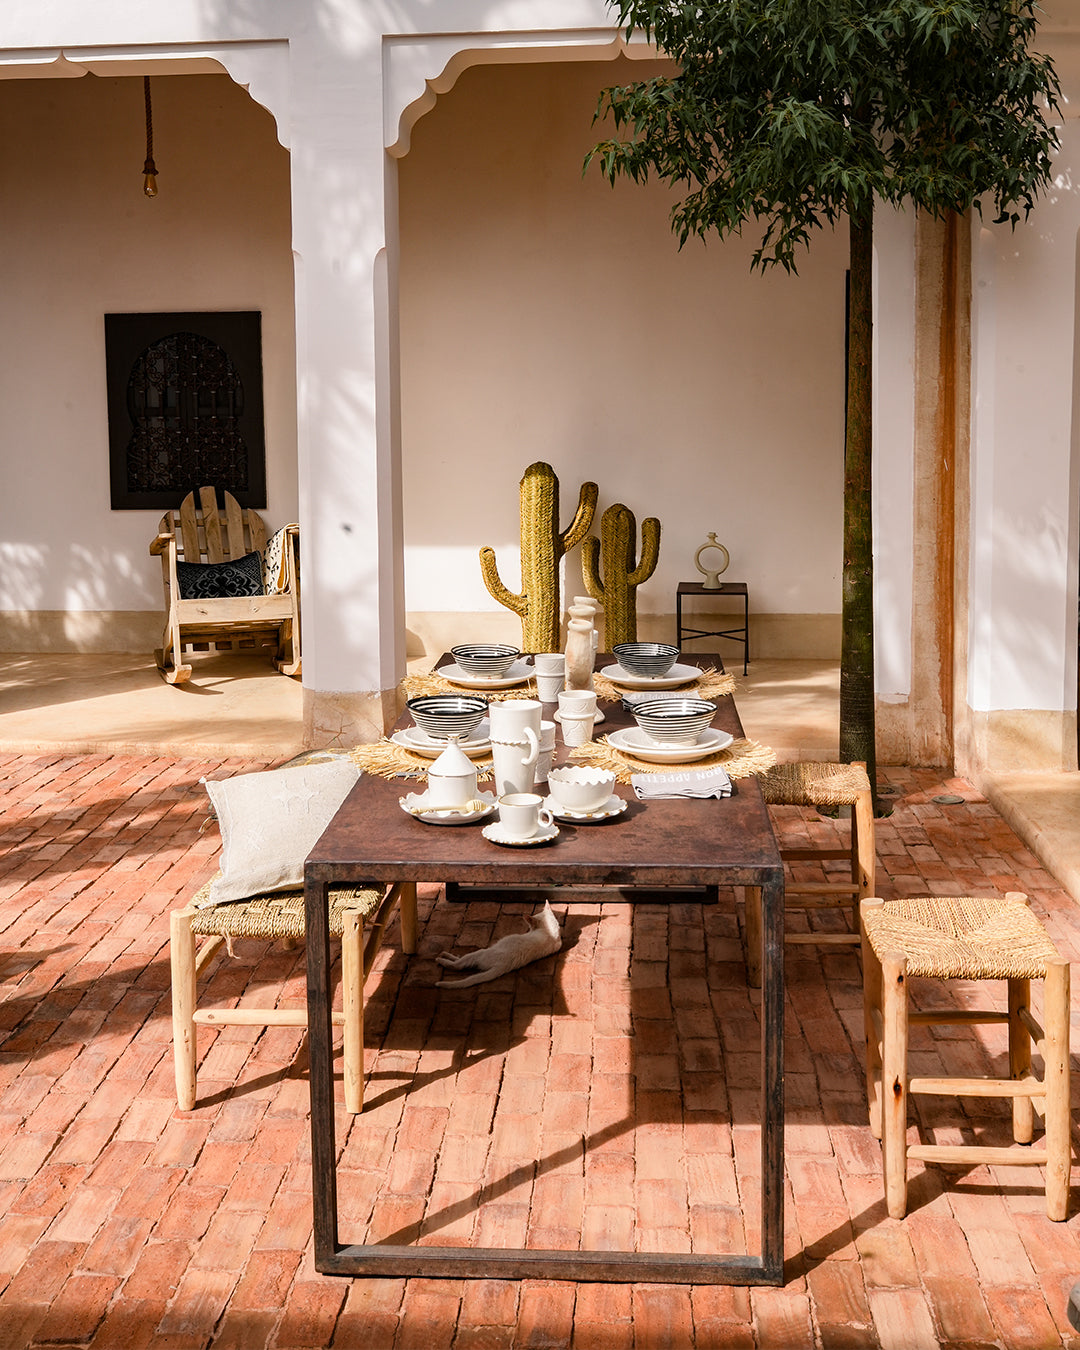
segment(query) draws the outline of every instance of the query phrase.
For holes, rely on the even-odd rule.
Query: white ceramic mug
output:
[[[508,699],[489,704],[490,729],[496,793],[500,796],[510,793],[531,792],[535,782],[535,766],[538,758],[541,714],[541,704],[535,699]]]
[[[544,804],[541,795],[529,792],[518,792],[500,796],[498,805],[500,821],[509,837],[517,839],[525,839],[533,837],[543,827],[549,826],[553,820],[552,812]]]
[[[556,702],[565,685],[565,654],[561,652],[554,653],[536,653],[533,659],[539,698],[544,703]]]
[[[541,721],[540,736],[538,756],[534,770],[534,780],[537,784],[546,782],[552,766],[555,746],[556,724],[552,721]]]

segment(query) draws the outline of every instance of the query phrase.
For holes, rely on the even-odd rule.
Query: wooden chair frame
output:
[[[781,858],[787,863],[808,861],[845,860],[849,864],[850,878],[818,882],[797,880],[788,872],[785,888],[785,909],[822,909],[850,903],[853,929],[849,932],[790,932],[785,934],[785,943],[796,945],[837,946],[860,946],[860,904],[874,893],[876,882],[876,848],[872,792],[868,784],[845,805],[850,807],[850,839],[847,847],[781,848]],[[750,986],[760,988],[761,896],[757,888],[745,888],[745,951]],[[772,800],[766,795],[767,804],[812,807],[813,803],[807,799],[787,802]],[[865,762],[857,761],[850,767],[865,770]]]
[[[908,1159],[947,1165],[1038,1166],[1045,1168],[1045,1197],[1048,1219],[1065,1221],[1069,1202],[1071,1158],[1070,1063],[1070,965],[1061,955],[1048,956],[1043,963],[1044,1009],[1042,1024],[1032,1014],[1029,978],[1007,978],[1007,1011],[984,1007],[913,1011],[908,1002],[908,954],[900,949],[877,954],[867,935],[868,917],[879,911],[886,902],[871,896],[861,906],[868,1106],[871,1131],[881,1142],[886,1204],[890,1218],[903,1218],[907,1211]],[[913,1094],[1011,1099],[1014,1142],[1032,1144],[1036,1110],[1042,1116],[1045,1131],[1042,1145],[1023,1149],[974,1144],[908,1143],[908,1098]],[[909,1026],[976,1025],[982,1022],[1008,1025],[1009,1077],[938,1077],[910,1074],[908,1060]],[[1043,1073],[1040,1078],[1032,1068],[1032,1045],[1043,1055]],[[965,972],[952,975],[945,971],[933,979],[993,979]],[[1026,904],[1025,893],[1009,892],[1006,899]],[[949,899],[934,898],[935,905],[949,906]]]
[[[206,935],[199,946],[192,921],[201,911],[193,903],[170,915],[170,946],[174,1064],[178,1108],[186,1112],[195,1109],[197,1092],[196,1028],[200,1024],[213,1025],[307,1026],[307,1010],[249,1006],[226,1008],[198,1008],[196,984],[210,962],[230,939],[222,933]],[[335,1024],[343,1027],[344,1086],[346,1110],[359,1114],[363,1101],[364,981],[382,944],[387,925],[396,907],[400,914],[402,950],[407,954],[415,953],[417,938],[416,883],[400,882],[390,888],[372,913],[365,917],[363,910],[346,908],[342,916],[341,953],[342,1011],[331,1014]],[[251,932],[241,935],[256,940],[269,940],[278,934]],[[223,907],[238,915],[246,902],[239,901]],[[303,892],[295,899],[298,912],[303,913]]]
[[[222,491],[223,507],[218,506],[216,489],[206,486],[187,495],[178,511],[163,515],[149,553],[161,557],[166,613],[162,644],[154,656],[167,683],[184,683],[191,677],[192,667],[183,661],[183,648],[232,648],[273,646],[275,665],[285,675],[301,674],[300,604],[298,558],[298,527],[289,526],[285,543],[286,590],[277,594],[206,599],[181,599],[177,579],[177,561],[212,563],[239,558],[266,545],[266,526],[256,511],[241,508],[230,492]]]

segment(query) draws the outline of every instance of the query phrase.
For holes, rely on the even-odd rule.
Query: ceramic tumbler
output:
[[[565,653],[538,653],[533,657],[535,674],[539,698],[544,703],[556,702],[565,685]]]
[[[594,714],[590,712],[580,715],[567,712],[562,712],[561,717],[562,738],[565,746],[576,746],[584,744],[592,739],[594,720]]]

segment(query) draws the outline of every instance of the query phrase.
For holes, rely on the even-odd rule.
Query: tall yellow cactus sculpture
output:
[[[632,512],[623,504],[614,504],[604,512],[601,523],[601,538],[587,537],[582,548],[583,578],[589,594],[603,605],[605,617],[605,645],[610,651],[617,643],[637,641],[636,588],[653,574],[659,557],[660,525],[658,518],[646,518],[642,523],[642,544],[640,561],[635,564],[636,521]],[[598,561],[602,570],[602,580],[598,566]]]
[[[500,580],[493,548],[485,547],[479,552],[484,583],[493,597],[520,616],[522,624],[522,649],[530,652],[559,650],[560,598],[559,564],[565,553],[585,536],[592,522],[598,491],[596,483],[586,482],[580,488],[578,509],[572,523],[564,532],[559,531],[559,484],[552,465],[537,461],[527,467],[520,484],[521,560],[522,590],[520,594],[511,593]]]

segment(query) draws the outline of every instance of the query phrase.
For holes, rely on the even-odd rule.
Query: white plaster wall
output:
[[[732,553],[728,576],[749,581],[754,612],[833,613],[839,611],[842,520],[844,283],[847,231],[819,234],[797,277],[749,272],[752,240],[678,246],[667,219],[672,199],[662,187],[606,186],[595,167],[582,178],[582,159],[599,134],[590,124],[600,88],[647,74],[639,61],[472,67],[413,128],[410,151],[400,162],[402,421],[407,609],[423,611],[501,611],[482,583],[477,556],[481,544],[495,546],[502,579],[513,591],[519,587],[519,478],[537,458],[553,464],[561,480],[561,526],[569,524],[583,479],[601,485],[597,519],[613,501],[623,501],[638,517],[657,515],[663,527],[659,567],[639,592],[640,611],[670,613],[679,579],[698,579],[692,555],[712,529]],[[573,551],[564,594],[581,591],[579,551]]]
[[[0,497],[0,610],[161,610],[160,565],[147,552],[161,512],[110,510],[103,315],[109,311],[261,310],[269,524],[276,527],[297,515],[295,360],[288,154],[277,142],[273,119],[225,75],[153,78],[154,146],[160,193],[154,201],[141,194],[144,138],[142,79],[83,78],[0,81],[0,280],[4,319],[0,329],[0,406],[3,410],[4,493]]]
[[[1075,459],[1078,435],[1074,407],[1077,307],[1076,259],[1080,209],[1077,169],[1080,164],[1080,123],[1070,119],[1063,128],[1058,180],[1028,221],[1014,232],[999,226],[982,226],[973,249],[973,342],[972,549],[969,702],[974,709],[1069,709],[1076,706],[1077,568]]]

